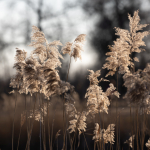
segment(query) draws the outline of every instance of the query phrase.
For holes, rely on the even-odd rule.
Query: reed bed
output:
[[[59,41],[48,42],[43,32],[39,30],[36,26],[32,26],[31,45],[34,49],[28,58],[25,51],[17,48],[16,52],[14,68],[16,69],[16,75],[11,79],[10,86],[15,89],[10,92],[16,95],[13,124],[12,129],[12,150],[14,150],[14,137],[15,119],[18,97],[19,94],[24,95],[25,106],[25,110],[21,115],[20,128],[17,147],[18,150],[23,125],[26,124],[26,143],[25,150],[31,150],[32,135],[34,131],[34,126],[35,122],[39,122],[39,149],[44,150],[61,149],[65,150],[69,149],[73,150],[80,149],[80,145],[84,145],[84,149],[104,150],[107,149],[112,150],[114,149],[119,150],[123,149],[123,144],[127,145],[129,149],[139,150],[150,149],[150,139],[145,142],[146,135],[149,131],[148,127],[149,123],[150,103],[150,63],[142,70],[135,70],[134,62],[139,62],[137,57],[131,58],[133,52],[139,53],[146,50],[140,47],[146,46],[143,40],[145,36],[149,35],[150,31],[142,31],[144,27],[149,26],[146,24],[140,24],[140,18],[137,11],[135,11],[133,17],[128,13],[129,23],[129,31],[125,29],[115,28],[116,33],[119,37],[114,41],[114,45],[109,46],[110,52],[105,53],[107,54],[106,62],[101,69],[108,69],[109,71],[104,78],[100,78],[101,70],[94,71],[92,70],[88,70],[89,74],[87,79],[89,80],[89,86],[85,94],[85,99],[86,99],[84,107],[76,107],[75,87],[68,82],[71,59],[82,59],[81,53],[86,38],[86,34],[81,34],[72,42],[68,42],[64,45]],[[130,127],[127,140],[122,141],[120,133],[126,132],[125,126],[123,130],[121,123],[123,122],[123,109],[118,106],[121,95],[118,91],[118,75],[123,74],[124,86],[128,89],[123,100],[128,102],[126,106],[130,115],[128,123]],[[58,71],[58,67],[61,67],[61,59],[63,59],[63,55],[70,55],[70,60],[65,82],[62,81]],[[54,131],[56,115],[61,110],[52,109],[52,102],[54,97],[60,100],[62,105],[61,109],[62,111],[60,121],[62,125],[60,129]],[[106,77],[116,75],[116,88]],[[106,91],[103,91],[102,87],[99,85],[101,81],[110,83]],[[115,100],[115,109],[111,108],[113,97]],[[30,98],[30,109],[27,105],[27,97]],[[89,139],[93,141],[93,148],[89,144]],[[110,118],[106,125],[105,118]],[[60,135],[62,143],[58,142]],[[59,46],[62,46],[61,51],[59,51]]]

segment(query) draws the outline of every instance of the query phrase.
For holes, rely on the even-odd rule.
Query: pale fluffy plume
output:
[[[63,54],[67,54],[68,53],[72,58],[73,56],[76,62],[77,58],[82,59],[81,56],[81,51],[83,51],[83,44],[85,40],[85,36],[87,35],[84,34],[80,34],[74,41],[73,43],[69,42],[67,42],[65,46],[61,48],[63,49],[61,50]]]
[[[61,63],[59,59],[61,59],[59,58],[63,59],[63,57],[58,50],[58,46],[62,46],[62,43],[59,41],[54,41],[50,43],[47,45],[48,57],[48,59],[50,59],[57,64],[56,65],[55,67],[61,67]]]
[[[30,114],[28,118],[33,118],[33,116],[35,120],[40,122],[40,120],[42,124],[44,120],[44,118],[47,114],[47,108],[49,109],[50,103],[48,103],[48,107],[47,107],[47,103],[43,103],[40,107],[39,105],[39,108],[35,110],[34,114],[33,115],[33,110],[30,111]]]
[[[38,57],[41,63],[43,63],[49,61],[49,58],[53,64],[55,68],[57,67],[61,67],[61,63],[59,59],[59,58],[63,59],[62,55],[60,54],[58,50],[58,46],[62,46],[62,43],[59,41],[54,41],[50,43],[48,43],[47,39],[45,37],[44,33],[41,31],[35,26],[33,26],[32,29],[31,42],[30,46],[34,47],[36,49],[33,52],[34,55]]]
[[[87,90],[87,92],[85,96],[85,98],[89,98],[87,100],[87,104],[89,112],[93,114],[95,114],[99,112],[104,112],[108,113],[108,107],[110,104],[110,102],[107,96],[100,86],[95,85],[91,85]]]
[[[75,117],[75,115],[77,112],[76,108],[75,108],[74,104],[70,103],[71,102],[66,102],[65,104],[66,108],[66,112],[69,116],[70,117]]]
[[[150,113],[150,97],[149,93],[150,89],[150,64],[147,64],[146,68],[142,71],[143,70],[139,70],[133,74],[131,73],[127,73],[123,76],[124,82],[125,87],[127,87],[127,92],[124,97],[125,98],[130,100],[130,103],[134,103],[136,105],[141,107],[139,108],[143,108],[144,107],[146,112],[149,113]]]
[[[136,135],[132,135],[129,139],[124,142],[125,143],[129,144],[130,147],[133,148],[133,143],[135,136]]]
[[[146,144],[145,144],[148,149],[149,150],[150,150],[150,140],[149,138]]]
[[[43,93],[48,100],[49,98],[49,97],[55,94],[56,94],[58,87],[59,89],[60,83],[60,78],[58,74],[58,71],[54,70],[55,69],[50,69],[50,68],[45,66],[45,67],[42,68],[44,77],[44,82],[42,84],[42,88],[41,93]]]
[[[65,46],[61,48],[63,49],[61,50],[63,54],[67,54],[67,52],[70,56],[71,55],[72,47],[72,43],[71,42],[67,42]]]
[[[97,142],[100,140],[101,135],[100,130],[101,130],[99,124],[97,123],[95,123],[95,130],[92,132],[94,132],[93,141],[94,139],[96,143]]]
[[[101,79],[99,82],[98,78],[100,75],[100,70],[99,70],[95,72],[93,70],[89,70],[90,74],[88,77],[89,81],[90,81],[90,85],[88,89],[87,90],[85,97],[86,99],[87,97],[87,101],[88,111],[93,115],[99,112],[104,112],[108,113],[108,107],[110,104],[110,100],[109,102],[108,96],[110,96],[112,94],[117,95],[115,96],[119,97],[119,94],[116,90],[115,92],[115,88],[112,83],[111,85],[110,83],[110,87],[107,90],[106,92],[103,92],[102,88],[97,84],[101,81],[105,81],[105,79]],[[107,79],[106,81],[108,81]]]
[[[18,90],[22,90],[24,85],[23,78],[23,69],[25,65],[26,53],[24,50],[21,50],[17,48],[15,58],[15,63],[13,67],[14,68],[16,69],[16,74],[15,76],[11,78],[10,87],[17,88]]]
[[[114,40],[114,45],[108,47],[112,51],[105,54],[107,55],[111,55],[106,59],[108,61],[104,64],[103,69],[108,68],[106,69],[110,70],[106,76],[111,75],[111,76],[114,75],[117,70],[119,70],[119,73],[122,74],[127,73],[125,72],[130,72],[129,67],[133,68],[134,66],[133,60],[129,57],[132,52],[136,52],[140,53],[140,52],[145,49],[138,48],[141,46],[145,46],[145,42],[141,40],[150,33],[148,31],[140,32],[143,28],[147,26],[147,24],[140,25],[139,20],[140,22],[140,19],[138,15],[138,11],[136,11],[135,10],[134,15],[132,18],[129,14],[128,17],[130,21],[130,31],[124,29],[116,28],[116,35],[120,36],[120,38],[117,38],[115,42]],[[134,61],[140,61],[135,56]]]
[[[44,43],[48,43],[43,32],[39,30],[39,28],[35,26],[32,26],[31,42],[32,43],[28,46],[31,46],[35,48],[35,51],[34,49],[33,54],[37,55],[42,63],[44,63],[42,62],[46,59],[47,55],[46,48],[47,50],[46,44]]]
[[[93,70],[87,70],[90,72],[88,78],[90,82],[90,85],[98,85],[99,81],[98,82],[98,78],[101,74],[101,70],[97,70],[95,73]]]
[[[115,127],[114,129],[115,125],[116,124],[109,124],[106,130],[105,129],[101,129],[98,123],[95,123],[95,128],[94,133],[93,140],[95,140],[95,142],[98,142],[103,140],[105,144],[109,142],[112,144],[114,144],[115,140],[114,142],[114,135],[115,137],[114,133]]]
[[[17,49],[15,58],[16,62],[14,65],[14,68],[16,68],[17,72],[14,79],[13,77],[11,80],[10,86],[14,86],[12,87],[15,88],[17,87],[20,94],[23,93],[28,94],[29,91],[31,94],[35,92],[38,92],[38,75],[37,68],[38,66],[36,60],[31,57],[30,58],[26,58],[26,52],[21,50]]]
[[[19,91],[20,95],[22,93],[28,94],[29,91],[31,95],[31,97],[33,93],[41,91],[40,90],[42,81],[40,77],[41,73],[40,69],[38,68],[41,66],[38,61],[31,56],[31,58],[30,56],[27,60],[26,58],[26,63],[23,69],[23,73],[24,75],[23,77],[24,87],[23,89],[25,90],[21,90]]]
[[[105,92],[107,96],[114,95],[119,98],[120,94],[119,92],[115,91],[116,89],[112,83],[109,84],[109,86],[111,87],[107,88],[106,92]]]
[[[39,67],[35,70],[37,70],[40,77],[37,77],[38,81],[36,82],[36,86],[39,82],[39,80],[43,80],[40,83],[38,91],[41,93],[43,93],[48,100],[50,96],[60,93],[61,95],[66,89],[62,91],[62,87],[59,89],[61,81],[58,73],[57,67],[61,67],[60,57],[62,59],[63,59],[62,55],[59,53],[58,46],[62,46],[62,43],[59,41],[54,41],[50,43],[46,40],[44,33],[40,31],[37,27],[33,26],[32,31],[31,42],[30,46],[33,46],[35,49],[32,54],[33,58],[38,61],[34,68]],[[34,87],[36,87],[35,85]]]
[[[19,50],[18,49],[16,53],[17,53],[15,58],[16,62],[14,66],[17,70],[17,74],[15,78],[11,80],[11,86],[20,88],[19,93],[26,93],[26,94],[30,93],[31,95],[36,92],[39,92],[44,94],[47,99],[48,99],[52,96],[57,94],[60,95],[70,90],[72,92],[74,88],[75,87],[71,86],[68,82],[61,81],[58,72],[57,67],[61,67],[61,64],[60,59],[63,59],[62,55],[59,53],[58,46],[62,46],[62,43],[59,41],[54,41],[50,43],[46,40],[44,33],[39,30],[36,26],[33,26],[32,29],[31,42],[30,46],[34,47],[35,48],[31,54],[29,58],[26,58],[26,52]]]
[[[69,101],[65,103],[66,109],[66,113],[70,116],[68,117],[74,118],[68,122],[70,123],[70,124],[67,130],[71,130],[69,131],[70,133],[78,131],[79,132],[79,136],[82,132],[85,132],[86,130],[87,125],[86,124],[86,120],[88,113],[86,111],[78,112],[75,107],[74,104],[73,104],[70,102],[70,96],[68,97],[68,95],[66,95],[65,98],[68,98],[69,98],[69,99]]]
[[[48,42],[44,36],[42,33],[43,39],[45,39],[45,43],[39,43],[44,45],[42,46],[45,46],[45,48],[43,47],[46,51],[45,50],[44,54],[46,57],[41,60],[42,63],[40,68],[41,77],[43,81],[41,84],[42,88],[41,88],[40,92],[44,94],[47,99],[48,99],[52,96],[58,94],[58,91],[60,95],[61,94],[66,90],[66,88],[62,91],[60,86],[62,82],[61,81],[58,72],[57,67],[61,67],[60,57],[62,60],[63,58],[61,54],[60,54],[58,50],[58,46],[62,46],[62,43],[59,41],[54,41],[50,43],[48,43]],[[40,31],[36,31],[37,33]],[[41,34],[41,31],[40,32]],[[36,39],[35,40],[36,42]]]
[[[87,112],[83,111],[84,112],[79,113],[81,112],[76,112],[74,116],[74,119],[70,120],[69,122],[70,124],[67,130],[71,130],[68,132],[73,133],[71,132],[76,132],[78,130],[80,136],[81,133],[86,131],[87,125],[86,124]]]
[[[87,35],[84,34],[80,34],[75,40],[75,42],[79,42],[83,43],[85,40],[85,36]]]

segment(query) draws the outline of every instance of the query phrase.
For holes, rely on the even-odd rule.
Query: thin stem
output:
[[[65,98],[63,96],[63,150],[65,150]]]
[[[50,148],[50,130],[49,117],[49,113],[48,100],[47,103],[47,115],[48,123],[47,121],[48,127],[48,131],[49,143],[49,150]]]
[[[54,114],[52,126],[51,137],[51,150],[52,150],[52,144],[53,134],[53,130],[54,124],[55,112]]]
[[[42,107],[43,113],[43,127],[42,125],[43,129],[43,144],[44,150],[46,150],[46,143],[45,130],[45,125],[44,112],[45,112],[44,107],[44,102],[42,98],[42,105],[43,109]]]
[[[85,141],[87,148],[89,150],[89,149],[85,136],[84,131],[83,134]]]
[[[65,109],[64,111],[65,108],[65,104],[64,106],[65,102],[65,98],[63,96],[63,150],[67,149],[66,148],[65,145],[66,145],[65,141],[66,143],[65,139],[66,141],[65,137],[66,139],[65,125],[66,127],[65,123],[66,125],[65,120]],[[70,60],[67,74],[66,83],[68,80],[69,73],[71,61],[71,57],[70,55]]]
[[[14,116],[13,121],[12,134],[12,150],[13,150],[13,145],[14,133],[14,127],[15,117],[16,111],[17,99],[17,90],[16,92],[16,96],[15,103]]]
[[[104,128],[104,111],[103,113],[103,130]],[[103,146],[103,149],[105,150],[104,138],[103,140],[103,144],[102,142]],[[102,134],[102,136],[103,136],[103,135]]]
[[[42,150],[42,146],[41,137],[41,120],[42,116],[41,107],[40,98],[39,96],[39,100],[40,110],[40,150]]]
[[[18,141],[17,150],[18,150],[19,146],[20,137],[21,133],[22,126],[20,124],[20,128]]]
[[[137,139],[137,150],[139,150],[138,139],[138,107],[136,111],[137,119],[137,137],[136,135]]]
[[[45,124],[46,120],[45,122],[44,111],[43,113],[43,119],[44,131],[44,150],[46,150],[46,135],[45,128]],[[44,108],[42,109],[44,110]],[[44,107],[44,106],[43,105],[43,107]]]
[[[142,116],[143,116],[142,118],[142,122],[143,122],[144,126],[142,127],[142,143],[141,143],[142,148],[141,149],[143,150],[143,147],[144,147],[144,139],[145,139],[144,125],[145,126],[145,109],[144,108],[142,109]],[[143,109],[144,109],[144,112],[143,112]],[[144,116],[143,116],[144,115]]]
[[[118,139],[118,116],[117,118],[118,110],[118,97],[116,100],[116,129],[117,133],[116,131],[117,143],[117,150],[119,150]],[[117,93],[118,91],[118,68],[117,70]]]
[[[27,150],[28,146],[29,148],[31,137],[32,131],[35,118],[35,108],[37,96],[37,93],[36,95],[36,99],[35,99],[33,113],[33,118],[32,116],[33,119],[31,127],[29,134],[29,137],[26,144],[26,149],[24,150]]]
[[[110,109],[110,115],[108,116],[110,116],[109,120],[111,124],[111,105],[109,111]],[[112,144],[110,142],[110,150],[111,150]],[[111,133],[110,131],[110,135],[111,137]],[[111,130],[111,125],[110,128]]]
[[[27,117],[28,113],[27,115],[27,105],[26,94],[25,97],[25,105],[26,117],[26,121],[27,133],[27,138],[29,138],[29,131],[28,126],[28,122],[27,119],[28,121]],[[29,150],[29,147],[28,148]]]
[[[68,69],[66,81],[68,81],[69,72],[70,68],[71,60],[71,55],[70,57],[70,61]]]
[[[66,131],[67,133],[68,124],[68,115],[66,113]],[[67,150],[67,134],[66,135],[66,150]]]

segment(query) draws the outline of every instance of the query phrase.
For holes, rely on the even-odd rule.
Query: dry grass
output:
[[[129,125],[130,129],[128,138],[122,143],[128,143],[128,148],[143,150],[145,145],[148,149],[149,147],[149,141],[145,144],[145,139],[146,131],[149,131],[147,127],[148,123],[148,115],[150,111],[150,97],[149,93],[150,89],[150,64],[148,64],[144,70],[135,71],[134,61],[140,61],[136,57],[132,59],[130,55],[134,52],[139,53],[144,50],[140,46],[146,46],[143,40],[143,38],[149,34],[149,31],[142,31],[148,24],[139,24],[140,18],[137,11],[135,11],[133,17],[128,14],[130,31],[124,29],[116,28],[116,33],[119,37],[114,41],[114,45],[109,46],[110,52],[105,54],[110,56],[106,58],[106,63],[103,65],[103,69],[107,68],[109,71],[106,76],[117,74],[117,88],[111,82],[108,89],[104,92],[98,84],[102,81],[110,82],[109,80],[101,78],[99,81],[98,78],[100,75],[100,70],[95,71],[89,70],[90,73],[88,77],[90,84],[85,95],[87,99],[85,107],[77,107],[75,103],[76,100],[74,87],[67,82],[69,73],[70,65],[68,69],[66,81],[62,81],[58,71],[58,67],[61,67],[61,60],[63,57],[59,50],[59,46],[63,46],[61,52],[70,55],[70,64],[72,56],[76,61],[78,57],[81,60],[81,50],[83,50],[83,44],[85,40],[85,34],[79,35],[72,43],[68,41],[64,47],[60,41],[54,41],[49,43],[45,37],[44,33],[34,26],[33,27],[30,46],[34,47],[34,49],[30,56],[27,59],[25,50],[17,49],[15,59],[14,67],[16,70],[16,75],[11,80],[10,86],[15,88],[16,99],[15,104],[17,103],[19,94],[16,93],[24,94],[25,104],[25,110],[22,115],[20,126],[20,130],[18,144],[19,148],[21,129],[26,122],[26,130],[27,137],[26,150],[30,149],[32,142],[32,133],[34,130],[34,122],[40,122],[39,133],[40,142],[39,149],[42,150],[51,149],[58,148],[58,145],[54,142],[58,140],[59,134],[62,134],[62,145],[61,149],[67,150],[69,144],[69,149],[74,150],[85,144],[86,149],[91,149],[87,141],[88,139],[89,124],[92,124],[92,135],[91,139],[94,143],[93,149],[101,150],[106,148],[109,149],[122,149],[121,138],[125,127],[122,128],[123,116],[123,109],[119,110],[118,104],[118,100],[120,97],[118,90],[118,74],[123,74],[124,86],[127,87],[127,92],[124,98],[129,99]],[[57,101],[61,103],[61,111],[57,109],[53,110],[51,106],[52,99],[57,95]],[[59,121],[62,125],[55,133],[54,129],[55,119],[58,112],[62,113]],[[14,149],[14,129],[17,107],[15,106],[12,134],[12,150]],[[112,97],[115,97],[116,101],[116,112],[110,107],[112,104]],[[32,104],[28,108],[27,99],[29,99]],[[108,124],[106,125],[105,118],[109,118]],[[46,138],[49,141],[47,145]],[[81,136],[82,138],[82,144],[81,141]]]

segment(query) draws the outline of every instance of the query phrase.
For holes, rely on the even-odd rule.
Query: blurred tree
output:
[[[117,37],[115,33],[114,27],[119,27],[123,29],[129,29],[129,26],[128,13],[132,15],[133,15],[134,11],[139,9],[141,4],[145,2],[138,0],[125,0],[127,1],[121,0],[87,0],[82,4],[83,8],[88,15],[89,13],[89,17],[93,17],[95,15],[99,16],[95,27],[95,30],[91,32],[91,43],[95,48],[99,56],[99,61],[101,61],[101,63],[96,63],[99,64],[95,67],[100,69],[104,63],[106,58],[105,53],[109,51],[108,46],[109,45],[113,45],[113,41],[115,41]],[[139,15],[141,19],[142,22],[146,23],[146,24],[150,22],[147,18],[146,11],[139,10]],[[126,88],[122,88],[123,81],[120,77],[119,85],[119,89],[122,94],[124,94]],[[144,67],[146,62],[141,63],[137,66],[141,68],[143,68]],[[107,71],[108,70],[104,70],[102,76],[106,75]],[[113,76],[114,77],[109,76],[110,81],[111,79],[115,79],[117,77]],[[134,57],[135,53],[131,55]]]
[[[128,25],[129,23],[128,17],[128,13],[132,15],[133,15],[133,12],[139,8],[140,4],[140,2],[136,0],[125,1],[121,0],[88,0],[83,3],[83,9],[89,14],[89,18],[90,17],[95,14],[99,16],[99,20],[97,20],[97,25],[96,23],[95,31],[91,33],[92,39],[91,37],[91,42],[92,44],[96,49],[99,54],[100,60],[102,60],[104,62],[106,57],[104,57],[105,53],[109,51],[108,46],[113,44],[113,42],[117,37],[116,38],[114,27],[118,27],[126,29],[129,29]],[[144,18],[144,16],[142,16],[141,19],[142,21]],[[140,17],[142,12],[140,10]]]

